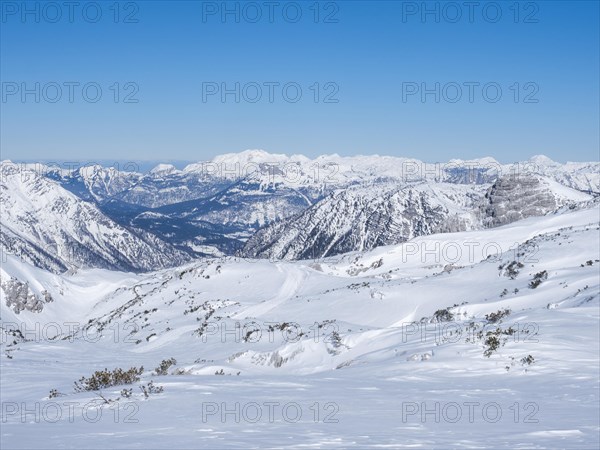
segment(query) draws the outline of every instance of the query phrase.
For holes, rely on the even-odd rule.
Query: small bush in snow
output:
[[[51,389],[49,394],[49,398],[51,399],[54,398],[65,395],[63,394],[62,394],[56,389]]]
[[[501,342],[499,338],[496,334],[489,332],[483,344],[487,347],[484,352],[484,356],[488,357],[489,358],[492,354],[495,351],[501,346]]]
[[[542,282],[542,281],[546,280],[548,276],[547,271],[544,270],[535,274],[533,280],[529,282],[529,287],[530,289],[534,289],[538,287]]]
[[[168,374],[168,370],[171,366],[176,365],[176,360],[173,358],[169,358],[171,359],[163,360],[158,367],[154,370],[155,374],[160,376],[162,375],[166,375]]]
[[[499,266],[499,270],[503,270],[504,268],[504,276],[505,276],[511,279],[516,279],[519,273],[519,270],[523,268],[524,264],[520,262],[514,261],[510,262],[507,266],[503,265]]]
[[[151,380],[147,385],[141,385],[140,388],[146,399],[147,398],[152,394],[155,394],[162,393],[164,389],[162,386],[155,386]]]
[[[500,321],[503,318],[507,316],[511,313],[510,309],[506,309],[502,310],[499,310],[495,312],[489,313],[491,314],[486,314],[485,319],[490,323],[496,323]]]
[[[445,308],[447,309],[441,309],[436,311],[433,316],[432,321],[435,322],[445,322],[452,321],[454,317],[454,313],[450,312],[449,308]]]
[[[522,365],[531,365],[534,361],[534,357],[530,355],[526,356],[528,357],[523,357],[520,362],[521,362]]]
[[[131,388],[129,389],[122,389],[121,392],[121,396],[124,398],[130,398],[132,395],[132,390]]]
[[[116,368],[112,372],[105,368],[104,370],[95,372],[88,378],[83,377],[78,381],[74,383],[75,389],[76,392],[95,391],[108,387],[126,384],[130,384],[138,382],[143,371],[143,366],[138,368],[132,367],[126,371],[120,368]]]
[[[335,349],[341,346],[341,338],[338,332],[337,331],[333,331],[331,335],[330,341]]]

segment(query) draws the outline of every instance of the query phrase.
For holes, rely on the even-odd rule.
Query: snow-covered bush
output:
[[[160,376],[162,375],[166,375],[168,374],[168,370],[171,366],[176,365],[176,361],[173,357],[169,359],[163,360],[158,367],[154,370],[155,374]]]
[[[538,287],[542,282],[543,281],[547,279],[548,275],[547,271],[544,270],[535,274],[532,281],[529,284],[529,288],[534,289]]]
[[[83,377],[78,381],[74,383],[76,393],[77,392],[94,391],[113,386],[128,384],[138,382],[143,371],[143,366],[138,368],[132,367],[126,371],[120,368],[115,368],[112,372],[105,368],[104,370],[95,372],[88,378]]]
[[[151,394],[155,394],[162,393],[164,389],[162,386],[155,386],[151,380],[147,385],[140,385],[140,389],[146,398],[148,398]]]
[[[504,310],[499,310],[495,312],[489,313],[491,314],[486,314],[485,319],[490,323],[496,323],[500,321],[503,318],[507,316],[511,313],[510,309],[505,308]]]
[[[436,311],[433,316],[431,321],[434,322],[446,322],[451,321],[454,319],[454,315],[451,311],[450,313],[450,308],[445,308],[447,309],[441,309]]]
[[[503,265],[499,266],[500,270],[504,269],[504,276],[514,280],[518,276],[519,272],[519,270],[523,268],[524,264],[520,262],[514,261],[512,261],[506,265],[506,267]]]
[[[523,357],[520,361],[522,365],[529,365],[533,364],[534,360],[534,357],[531,355],[526,356],[528,357]]]

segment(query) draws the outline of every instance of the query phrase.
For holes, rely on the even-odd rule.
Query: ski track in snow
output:
[[[284,281],[276,295],[272,298],[250,307],[232,317],[236,319],[241,319],[249,317],[259,317],[278,307],[295,295],[301,287],[303,282],[308,276],[306,269],[292,266],[287,266],[281,263],[275,263],[278,272],[284,275]]]

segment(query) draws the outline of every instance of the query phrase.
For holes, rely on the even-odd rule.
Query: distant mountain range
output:
[[[258,150],[219,156],[210,161],[191,164],[180,170],[168,164],[160,164],[146,174],[118,170],[97,165],[68,170],[37,164],[18,164],[3,161],[0,193],[2,204],[2,225],[0,236],[2,251],[15,254],[40,267],[57,272],[84,267],[99,267],[122,270],[145,271],[179,265],[194,258],[205,256],[239,255],[252,258],[301,259],[320,257],[402,242],[413,237],[435,233],[478,229],[505,224],[526,217],[551,213],[562,207],[576,208],[594,201],[600,193],[600,162],[559,164],[541,155],[516,164],[501,164],[491,158],[432,164],[412,159],[381,156],[344,157],[333,155],[311,159],[298,155],[277,155]]]

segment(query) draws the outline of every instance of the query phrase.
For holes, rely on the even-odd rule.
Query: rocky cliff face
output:
[[[483,225],[487,227],[495,227],[533,216],[539,216],[547,214],[562,206],[588,200],[588,196],[565,187],[545,178],[537,176],[508,176],[497,179],[487,192],[481,208],[482,213]]]

